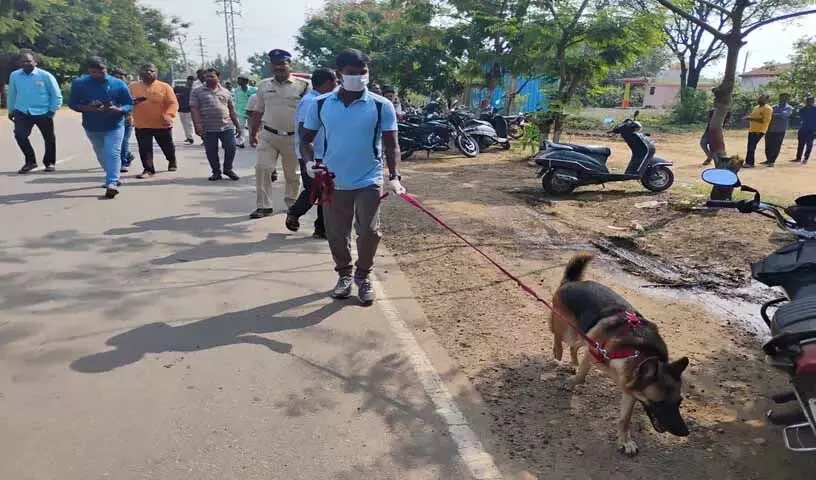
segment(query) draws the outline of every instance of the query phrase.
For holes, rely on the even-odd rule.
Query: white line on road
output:
[[[499,480],[503,477],[490,456],[484,448],[429,359],[408,327],[401,318],[396,308],[386,295],[382,284],[378,281],[373,281],[377,297],[377,304],[388,321],[403,350],[407,355],[427,394],[436,407],[436,411],[443,419],[462,459],[473,477],[480,480]]]

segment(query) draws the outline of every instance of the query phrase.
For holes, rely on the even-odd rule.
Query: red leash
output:
[[[406,193],[399,195],[399,197],[421,211],[431,218],[479,254],[506,276],[513,281],[525,292],[531,296],[538,302],[542,304],[553,313],[554,317],[567,325],[588,344],[588,351],[598,363],[604,363],[609,359],[630,357],[634,355],[626,355],[626,357],[620,357],[614,354],[610,354],[601,344],[590,338],[571,322],[566,319],[555,310],[551,303],[540,296],[530,287],[483,251],[460,234],[454,229],[420,203],[417,199]],[[389,194],[386,193],[383,198]]]

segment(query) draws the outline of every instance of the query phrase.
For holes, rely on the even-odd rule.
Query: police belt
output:
[[[295,134],[295,132],[281,132],[265,125],[262,127],[267,131],[280,136],[291,136]]]

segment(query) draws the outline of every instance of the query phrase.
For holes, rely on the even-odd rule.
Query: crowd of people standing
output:
[[[104,173],[105,198],[113,199],[119,194],[121,173],[128,172],[134,157],[130,152],[130,137],[135,135],[143,171],[136,178],[147,179],[157,174],[153,145],[158,144],[171,173],[179,168],[172,131],[176,118],[180,118],[187,145],[195,144],[194,135],[201,138],[211,170],[209,181],[240,180],[233,168],[237,148],[248,144],[256,149],[256,208],[249,216],[256,220],[273,214],[272,183],[277,180],[277,169],[280,164],[284,178],[285,228],[298,232],[301,218],[314,204],[313,182],[316,176],[330,172],[334,185],[331,201],[318,208],[313,237],[327,239],[339,278],[331,293],[334,298],[348,298],[356,284],[360,303],[372,304],[375,294],[370,278],[380,238],[379,211],[386,168],[389,188],[395,194],[405,193],[399,173],[399,148],[397,138],[397,101],[394,90],[386,87],[376,93],[368,89],[368,57],[355,49],[339,54],[336,69],[315,69],[309,81],[292,74],[290,53],[276,48],[268,54],[273,75],[254,86],[247,77],[239,77],[234,88],[221,84],[220,72],[212,68],[198,71],[196,77],[188,77],[183,87],[175,88],[159,80],[156,65],[146,64],[140,68],[137,80],[128,84],[126,71],[110,70],[102,58],[92,56],[85,61],[86,73],[73,81],[67,107],[82,114],[82,126]],[[44,171],[55,172],[56,154],[54,116],[64,101],[55,77],[39,67],[33,54],[23,53],[19,70],[10,74],[9,117],[15,124],[15,137],[26,162],[18,172],[23,175],[37,168],[37,160],[29,139],[33,126],[38,127],[45,141]],[[357,231],[357,262],[352,264],[351,241],[352,227]]]

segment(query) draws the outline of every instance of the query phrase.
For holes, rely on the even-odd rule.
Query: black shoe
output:
[[[760,165],[767,165],[771,163],[771,162],[767,160],[765,161],[760,163]]]
[[[285,225],[287,229],[293,232],[297,232],[299,230],[300,226],[298,217],[288,214],[285,221]]]
[[[191,138],[187,138],[185,141],[185,143],[189,145],[193,145],[195,143],[194,139]]]
[[[239,144],[236,144],[236,147],[239,148],[243,149],[245,148],[245,144],[243,143]]]
[[[152,178],[155,174],[155,172],[144,171],[139,175],[136,177],[139,179],[148,179]]]
[[[45,172],[55,172],[56,170],[54,165],[46,165],[44,169]]]
[[[170,172],[174,172],[177,171],[178,168],[176,163],[170,163],[168,167],[168,171]]]
[[[799,159],[794,159],[789,161],[792,163],[799,163],[802,161]]]
[[[213,174],[207,179],[210,181],[218,181],[222,179],[223,178],[221,174]]]
[[[129,166],[127,165],[123,165],[120,169],[120,173],[128,173],[129,171]]]
[[[28,173],[37,168],[37,164],[25,164],[18,172],[18,174],[24,174]]]
[[[323,239],[323,240],[327,239],[325,232],[326,231],[320,230],[315,230],[312,236],[314,238],[319,239]]]
[[[127,157],[126,158],[127,162],[127,166],[129,166],[131,162],[135,159],[134,155],[132,153],[128,153]]]
[[[276,182],[278,179],[278,175],[276,170],[274,170],[271,174],[271,182]]]
[[[234,171],[230,170],[229,171],[225,171],[224,174],[227,177],[231,180],[236,181],[240,180],[240,178]]]
[[[269,216],[273,214],[273,209],[269,208],[265,209],[261,208],[258,208],[248,216],[252,219],[258,219],[263,218]]]
[[[765,164],[766,168],[770,168],[774,167],[775,164],[773,163],[767,163]]]
[[[119,190],[114,185],[110,185],[106,187],[105,198],[109,199],[113,199],[114,198],[119,194]]]
[[[755,168],[755,165],[753,164],[745,164],[741,167],[744,168]]]

